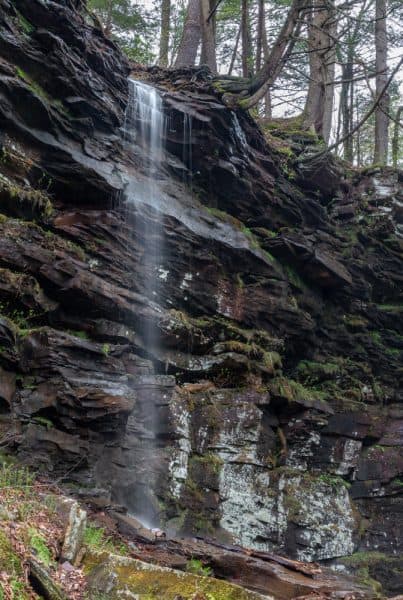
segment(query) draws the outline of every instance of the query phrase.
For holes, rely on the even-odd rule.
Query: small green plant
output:
[[[52,556],[51,552],[46,543],[45,539],[35,528],[31,527],[28,530],[29,545],[33,551],[39,561],[43,563],[46,566],[50,566],[53,562]]]
[[[17,10],[15,8],[15,11],[17,15],[17,20],[19,23],[22,30],[26,35],[30,35],[35,31],[35,27]]]
[[[55,426],[51,420],[44,417],[38,416],[33,418],[33,421],[38,424],[43,426],[46,427],[47,431],[48,430]]]
[[[192,558],[187,562],[186,567],[186,571],[196,575],[208,577],[213,575],[213,572],[211,568],[203,565],[202,561],[194,558]]]
[[[341,487],[348,489],[352,486],[351,485],[350,483],[339,476],[333,476],[329,474],[325,473],[320,475],[319,475],[318,479],[324,483],[331,486],[331,487],[335,489],[339,489]]]
[[[0,488],[20,488],[24,489],[32,486],[34,480],[34,476],[26,468],[22,467],[16,468],[14,464],[4,461],[2,456],[0,456]]]
[[[123,555],[127,554],[127,549],[125,545],[115,541],[110,537],[105,534],[105,530],[104,528],[89,524],[85,529],[84,534],[84,544],[88,546],[92,550],[96,552],[108,551],[118,553]]]
[[[67,332],[75,337],[77,337],[84,340],[88,340],[89,338],[88,334],[85,331],[69,330]]]
[[[104,343],[102,347],[102,351],[105,356],[108,356],[110,352],[110,344],[106,343]]]

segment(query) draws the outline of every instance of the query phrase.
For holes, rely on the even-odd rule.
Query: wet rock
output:
[[[156,214],[136,202],[121,203],[117,194],[125,188],[134,199],[146,176],[140,146],[123,144],[121,134],[127,98],[128,63],[115,45],[90,24],[71,1],[0,0],[0,118],[2,122],[0,180],[0,431],[19,431],[13,446],[22,460],[73,480],[86,493],[99,488],[111,504],[124,504],[132,513],[186,534],[210,536],[308,560],[328,560],[358,549],[397,552],[401,546],[398,530],[402,512],[401,411],[402,388],[399,379],[402,352],[401,297],[401,176],[388,169],[358,172],[347,181],[333,160],[313,174],[301,158],[313,141],[306,133],[292,135],[297,179],[291,179],[275,151],[248,113],[227,110],[201,70],[136,69],[132,75],[158,85],[171,126],[166,131],[167,150],[158,179],[161,225],[158,242],[164,251],[155,270],[146,262],[144,233]],[[233,553],[215,562],[235,578]],[[158,345],[146,342],[150,327],[161,333]],[[159,280],[159,297],[149,294],[148,280]],[[243,578],[251,586],[255,577],[242,562]],[[191,118],[192,140],[186,141],[183,124]],[[120,512],[121,527],[137,528]]]

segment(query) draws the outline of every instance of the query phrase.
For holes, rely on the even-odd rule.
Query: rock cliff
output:
[[[384,582],[386,591],[398,593],[401,572],[403,488],[402,334],[402,174],[388,169],[347,172],[328,157],[318,161],[306,160],[318,148],[313,136],[287,124],[269,124],[264,133],[246,113],[227,110],[204,70],[166,72],[128,64],[116,47],[101,34],[73,0],[0,0],[0,385],[1,441],[28,463],[75,483],[80,494],[108,496],[135,512],[141,497],[147,499],[149,521],[159,521],[170,531],[208,536],[307,561],[339,562],[338,569],[360,568],[366,577]],[[165,134],[166,152],[158,179],[164,255],[154,272],[150,272],[142,237],[132,233],[157,217],[151,208],[125,202],[125,190],[147,176],[142,148],[132,139],[129,150],[123,134],[129,73],[159,88],[169,124]],[[148,325],[159,328],[159,345],[145,343]],[[159,298],[147,297],[149,278],[159,279]]]

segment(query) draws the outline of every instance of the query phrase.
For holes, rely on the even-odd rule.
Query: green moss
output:
[[[243,225],[241,230],[248,239],[249,239],[251,247],[256,249],[260,247],[259,241],[258,240],[254,234],[248,227],[244,226]]]
[[[350,483],[339,476],[334,476],[327,473],[324,473],[318,476],[318,480],[323,482],[332,487],[336,489],[338,489],[341,487],[348,489],[352,486],[351,485]]]
[[[343,318],[346,325],[350,328],[355,330],[358,329],[366,329],[368,325],[368,321],[365,319],[359,316],[351,315],[345,315]]]
[[[70,249],[74,251],[80,260],[84,261],[86,258],[86,254],[83,248],[74,242],[68,239],[66,243],[69,248]]]
[[[66,116],[71,117],[70,113],[63,103],[61,99],[52,98],[40,84],[32,78],[32,77],[19,67],[16,67],[16,72],[19,77],[24,81],[33,93],[37,96],[43,101],[50,105],[61,112]]]
[[[50,99],[47,93],[37,82],[33,81],[31,77],[24,71],[20,67],[16,67],[16,71],[19,77],[24,80],[33,92],[41,98],[47,101]]]
[[[20,558],[15,554],[13,550],[10,542],[3,531],[0,528],[0,571],[4,570],[8,574],[15,577],[19,577],[23,575],[23,571]]]
[[[284,398],[290,402],[296,402],[301,401],[310,402],[315,401],[324,402],[326,398],[326,394],[319,390],[308,388],[295,380],[283,377],[277,377],[270,382],[269,387],[270,391],[275,395]]]
[[[78,330],[67,330],[67,334],[68,332],[69,334],[84,340],[89,340],[89,336],[88,336],[87,332]]]
[[[221,458],[215,454],[209,452],[202,455],[194,455],[189,459],[194,463],[196,463],[196,468],[199,468],[199,466],[207,466],[212,469],[215,475],[218,475],[221,469],[223,462]]]
[[[298,363],[296,370],[296,375],[309,385],[317,384],[323,381],[335,378],[340,372],[340,365],[336,362],[329,361],[321,363],[314,361],[303,360]]]
[[[375,344],[380,345],[382,345],[382,339],[381,335],[379,331],[370,331],[369,334]]]
[[[279,234],[278,232],[261,227],[260,229],[259,227],[259,234],[263,235],[263,236],[268,238],[271,239],[277,238]]]
[[[210,207],[206,206],[206,210],[213,216],[224,222],[228,223],[238,230],[242,230],[243,224],[240,220],[226,212],[220,209],[214,207]]]
[[[294,268],[289,265],[284,265],[284,270],[289,281],[292,284],[297,288],[303,290],[307,288],[306,284],[304,282],[295,270]]]
[[[27,204],[40,213],[43,217],[48,218],[53,214],[53,207],[49,196],[43,191],[34,189],[24,188],[17,184],[12,182],[0,174],[0,195],[5,194],[11,200],[15,200],[23,204]],[[0,221],[4,223],[8,219],[3,219]]]
[[[128,551],[127,547],[123,544],[106,535],[104,528],[90,524],[85,527],[83,540],[84,544],[93,552],[117,552],[122,555],[126,555]]]
[[[4,455],[0,455],[0,488],[14,488],[19,489],[23,492],[32,486],[34,480],[34,476],[29,470],[24,467],[17,467],[7,459],[4,458]]]
[[[52,421],[44,417],[38,416],[33,418],[33,422],[34,422],[37,424],[44,426],[48,430],[54,427],[54,425]]]
[[[386,354],[394,358],[399,358],[402,352],[401,350],[397,348],[390,347],[385,349]]]
[[[28,600],[33,597],[28,592],[24,579],[24,571],[21,559],[14,551],[10,542],[10,541],[2,530],[0,530],[0,572],[5,572],[9,578],[8,583],[13,593],[13,600]],[[5,595],[3,593],[2,587],[0,587],[0,600],[5,600],[10,597]]]
[[[51,552],[47,545],[45,538],[33,527],[28,528],[28,539],[29,545],[38,560],[48,567],[53,564],[53,560]]]
[[[174,600],[179,597],[185,600],[190,600],[198,595],[209,600],[252,600],[256,598],[255,594],[225,581],[215,579],[204,574],[202,576],[187,572],[182,572],[159,568],[152,565],[148,565],[139,561],[129,560],[125,561],[118,557],[113,557],[111,561],[105,564],[104,573],[113,572],[117,574],[117,583],[115,590],[111,592],[109,598],[114,600],[120,597],[119,590],[127,589],[133,594],[139,594],[143,600]],[[90,557],[90,563],[92,567],[96,566],[97,562],[102,564],[102,556],[98,558]],[[102,592],[102,588],[96,591]],[[87,566],[89,561],[86,557]],[[88,572],[88,565],[86,571]]]
[[[110,352],[111,348],[110,344],[106,343],[105,342],[102,346],[102,351],[105,356],[108,356]]]
[[[26,35],[31,35],[35,30],[35,28],[16,8],[15,11],[17,15],[17,20],[19,25],[21,29]]]
[[[211,576],[213,572],[211,568],[203,565],[202,561],[198,560],[199,559],[192,558],[187,562],[186,567],[186,572],[191,573],[202,576]]]
[[[258,360],[262,360],[265,354],[265,350],[260,347],[254,342],[246,343],[242,341],[234,340],[230,340],[223,342],[219,345],[223,352],[232,352],[245,355],[251,358]]]
[[[169,310],[170,317],[167,329],[169,332],[176,333],[183,336],[198,336],[200,340],[206,342],[206,348],[212,344],[213,340],[220,339],[224,340],[223,344],[233,341],[240,342],[244,346],[238,346],[238,350],[232,349],[248,355],[255,347],[259,347],[263,350],[283,350],[283,341],[272,337],[266,330],[243,329],[223,317],[213,317],[193,318],[183,312],[175,310]]]
[[[398,313],[403,311],[403,304],[380,304],[376,305],[378,309],[384,312],[393,313]]]
[[[269,262],[273,263],[277,262],[275,257],[272,254],[265,250],[263,250],[264,255]]]

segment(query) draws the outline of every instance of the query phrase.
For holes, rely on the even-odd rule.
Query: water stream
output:
[[[128,215],[131,212],[132,234],[135,245],[140,249],[137,272],[133,273],[133,280],[154,310],[158,312],[160,303],[161,267],[164,253],[163,242],[163,213],[161,205],[162,194],[160,185],[164,146],[166,120],[163,110],[162,98],[155,88],[142,82],[129,80],[129,99],[126,112],[123,134],[126,145],[136,158],[141,160],[141,175],[129,179],[124,198]],[[137,442],[133,458],[137,479],[128,504],[132,514],[148,526],[158,526],[157,508],[153,494],[157,481],[158,463],[157,439],[158,429],[158,410],[152,392],[152,383],[145,378],[144,384],[139,387],[133,434]],[[158,324],[154,319],[143,319],[138,325],[146,355],[159,354],[160,340]]]
[[[227,224],[218,222],[212,226],[210,216],[208,221],[203,220],[203,214],[193,201],[192,156],[193,121],[190,115],[183,113],[183,131],[178,130],[177,135],[182,137],[183,188],[184,198],[180,200],[167,192],[164,186],[167,178],[164,174],[166,128],[169,122],[164,110],[162,97],[157,89],[143,82],[129,80],[129,99],[126,112],[123,133],[126,149],[138,166],[128,180],[124,196],[128,224],[131,231],[133,252],[137,252],[136,267],[132,275],[134,288],[145,297],[154,317],[144,318],[134,326],[142,339],[144,353],[147,358],[161,357],[161,339],[157,315],[164,305],[163,285],[169,273],[168,248],[164,248],[164,218],[176,218],[191,230],[197,222],[198,235],[205,227],[207,240],[217,236],[222,242],[228,234],[232,238],[237,235]],[[157,495],[163,462],[161,458],[160,419],[161,408],[155,386],[160,374],[137,378],[138,387],[136,406],[129,420],[130,441],[128,449],[134,480],[127,485],[127,496],[123,499],[132,514],[149,527],[159,526],[159,512]],[[235,113],[233,119],[233,137],[235,146],[244,149],[246,140]],[[193,272],[190,258],[187,272]],[[154,358],[158,368],[161,373],[161,365]],[[239,243],[245,245],[245,240],[241,239]]]

